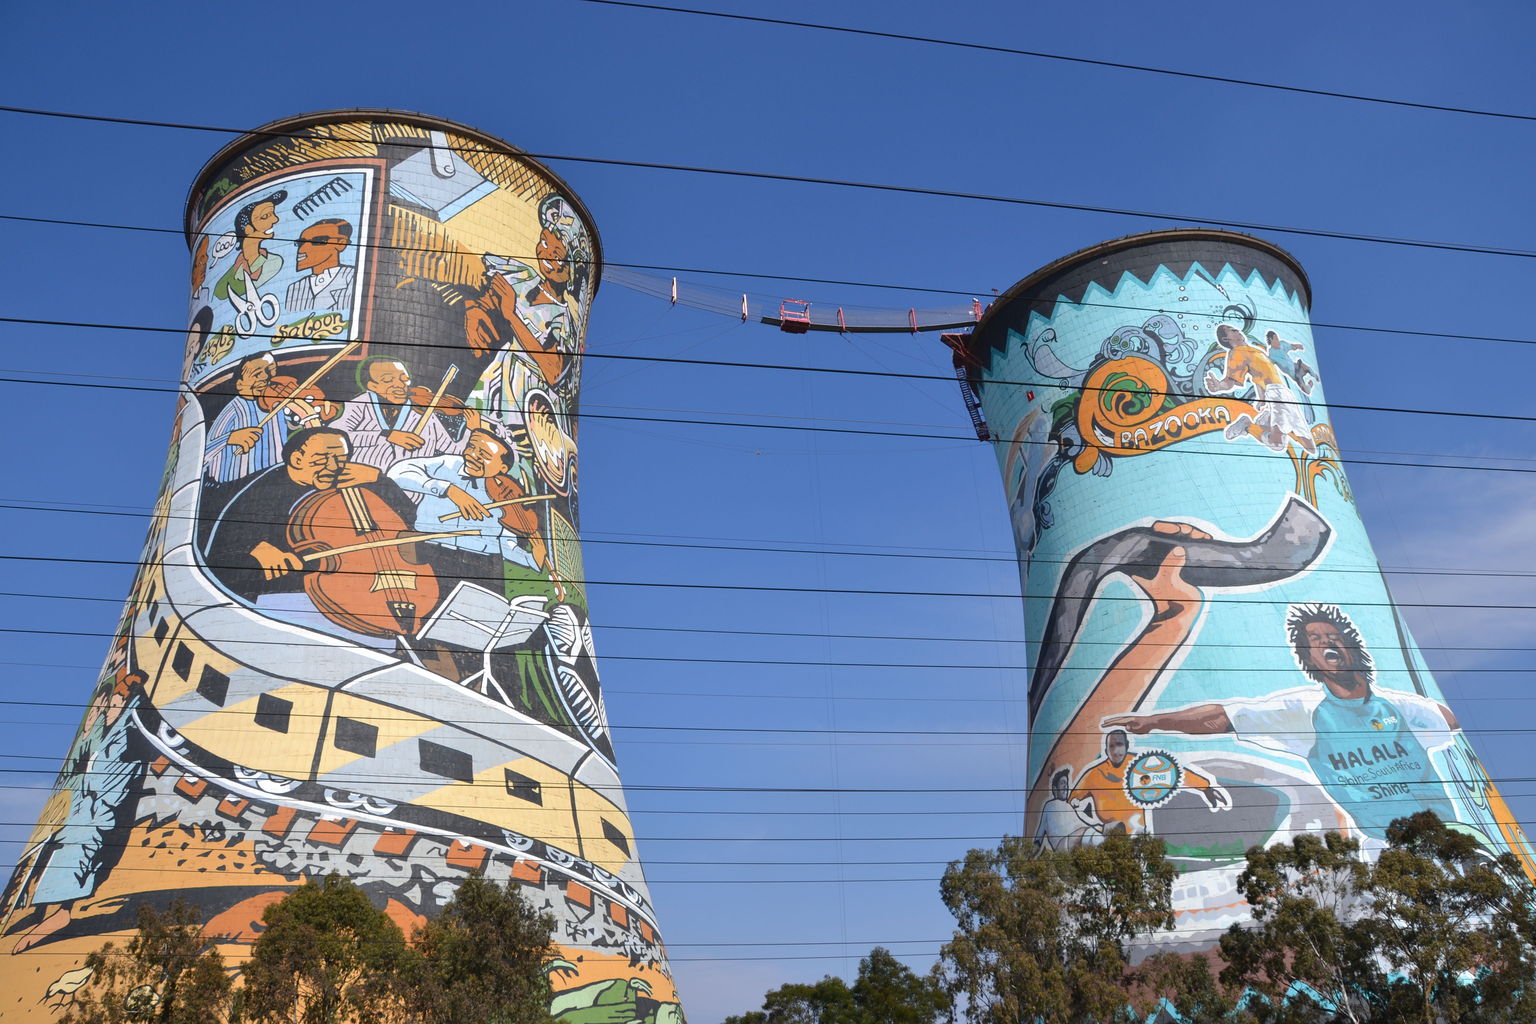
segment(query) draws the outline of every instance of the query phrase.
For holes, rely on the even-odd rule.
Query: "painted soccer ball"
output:
[[[1178,789],[1182,773],[1180,766],[1171,754],[1163,751],[1149,751],[1136,756],[1127,768],[1125,774],[1126,791],[1133,802],[1142,807],[1156,807],[1170,799]]]

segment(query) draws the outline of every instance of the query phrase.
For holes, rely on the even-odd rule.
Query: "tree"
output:
[[[1358,843],[1335,832],[1320,836],[1302,833],[1290,843],[1249,849],[1246,868],[1236,883],[1251,907],[1253,927],[1233,926],[1219,943],[1224,961],[1223,979],[1233,985],[1246,985],[1261,998],[1248,1000],[1248,1009],[1263,1019],[1283,1022],[1337,1019],[1354,1023],[1369,1019],[1364,994],[1355,989],[1359,967],[1372,952],[1346,923],[1363,908],[1370,877],[1367,865],[1358,858]]]
[[[1018,1024],[1022,1021],[1080,1022],[1088,1024],[1126,1019],[1128,1010],[1135,1007],[1144,1019],[1166,993],[1166,979],[1184,977],[1181,987],[1204,974],[1211,989],[1209,968],[1198,958],[1176,972],[1174,959],[1155,960],[1161,974],[1144,976],[1131,967],[1130,945],[1172,927],[1172,884],[1177,872],[1165,859],[1163,842],[1150,836],[1108,835],[1102,844],[1061,851],[1037,851],[1031,842],[1008,836],[996,850],[974,850],[947,869],[940,887],[943,900],[958,922],[954,938],[941,949],[940,964],[948,996],[964,1003],[967,1018],[980,1024]]]
[[[202,934],[198,911],[179,900],[163,913],[147,905],[140,906],[137,931],[122,950],[109,943],[87,957],[85,967],[92,973],[89,981],[77,992],[73,1006],[62,1016],[61,1024],[119,1024],[145,1022],[156,1024],[218,1024],[229,1019],[232,984],[220,954]]]
[[[1431,811],[1392,822],[1387,831],[1387,847],[1372,866],[1360,860],[1357,842],[1334,833],[1321,837],[1302,835],[1288,844],[1252,849],[1238,886],[1252,908],[1254,926],[1233,928],[1221,940],[1225,982],[1249,987],[1262,998],[1250,1001],[1249,1011],[1263,1020],[1293,1024],[1340,1020],[1356,1023],[1526,1021],[1536,1016],[1536,905],[1513,856],[1492,857],[1478,838],[1446,825]]]
[[[859,972],[851,991],[854,1003],[860,1012],[862,1024],[934,1024],[948,1007],[948,1000],[936,978],[919,976],[883,947],[876,947],[860,963]]]
[[[476,874],[465,880],[438,917],[417,931],[403,973],[406,1003],[411,1014],[420,1021],[462,1024],[550,1024],[550,987],[544,967],[558,952],[552,940],[553,918],[535,911],[507,881],[504,889]]]
[[[858,976],[851,987],[840,978],[831,975],[811,984],[787,984],[766,994],[762,1009],[726,1018],[724,1024],[936,1024],[948,1003],[936,980],[917,975],[884,948],[877,947],[860,962]]]
[[[761,1009],[725,1018],[724,1024],[853,1024],[855,1009],[851,991],[843,979],[833,976],[826,976],[816,983],[788,983],[767,993]]]
[[[243,1008],[249,1019],[264,1024],[370,1024],[391,1020],[399,1014],[400,996],[396,977],[405,957],[405,940],[399,928],[352,882],[334,873],[318,884],[312,880],[266,909],[263,918],[266,928],[256,941],[244,972]]]

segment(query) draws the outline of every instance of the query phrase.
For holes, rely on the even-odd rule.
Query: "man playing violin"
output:
[[[275,375],[275,361],[269,353],[258,353],[242,360],[237,366],[233,381],[235,396],[220,412],[209,428],[204,453],[204,474],[215,483],[227,483],[267,469],[278,462],[292,426],[313,427],[336,415],[334,404],[322,401],[318,407],[303,399],[291,401],[275,416],[268,415],[278,402],[286,397]]]
[[[384,470],[403,458],[429,458],[446,454],[459,448],[435,414],[423,423],[422,412],[411,403],[412,376],[405,364],[393,356],[373,356],[363,361],[358,368],[358,380],[363,391],[348,402],[335,425],[346,432],[352,444],[352,461]]]
[[[205,546],[209,568],[228,589],[264,611],[315,626],[315,608],[303,593],[304,562],[289,545],[289,517],[295,506],[311,493],[356,485],[371,489],[409,523],[417,512],[409,499],[374,467],[351,462],[349,438],[343,431],[326,426],[296,430],[282,446],[282,462],[257,474],[234,495],[218,516]]]
[[[537,571],[547,558],[536,501],[488,507],[503,501],[517,501],[530,495],[531,478],[516,479],[511,445],[486,429],[471,429],[463,454],[401,460],[388,469],[388,475],[403,491],[420,496],[414,527],[419,532],[449,532],[479,526],[480,533],[467,536],[448,536],[426,542],[438,550],[429,557],[440,573],[478,581],[498,590],[503,578],[503,562]]]

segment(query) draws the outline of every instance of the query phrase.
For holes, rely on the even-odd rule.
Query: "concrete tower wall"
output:
[[[501,141],[453,123],[392,111],[347,111],[280,121],[232,142],[206,166],[189,195],[186,228],[193,259],[184,382],[157,512],[108,661],[57,784],[5,894],[0,987],[7,1021],[56,1012],[83,980],[84,956],[133,928],[138,906],[192,900],[236,961],[259,930],[263,909],[305,880],[337,871],[354,879],[409,932],[441,908],[470,871],[517,883],[538,908],[554,913],[563,960],[552,967],[556,1012],[576,1021],[605,1007],[631,1021],[677,1018],[677,1003],[621,790],[594,657],[577,528],[576,414],[585,323],[600,276],[598,236],[583,205],[554,174]]]
[[[1031,656],[1028,836],[1053,849],[1100,841],[1110,831],[1152,832],[1165,840],[1184,873],[1177,896],[1180,944],[1196,948],[1246,913],[1234,884],[1248,846],[1288,840],[1299,832],[1345,831],[1376,852],[1391,820],[1427,807],[1532,865],[1530,848],[1462,733],[1394,606],[1351,495],[1329,418],[1309,317],[1309,283],[1290,255],[1258,239],[1219,231],[1177,230],[1124,238],[1066,257],[1022,281],[991,307],[971,337],[971,375],[997,446],[1020,562]]]

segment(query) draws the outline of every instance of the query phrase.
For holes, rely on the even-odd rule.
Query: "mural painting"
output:
[[[518,884],[535,906],[555,914],[561,956],[549,968],[561,1020],[682,1020],[622,795],[597,669],[577,536],[575,416],[586,318],[598,278],[597,239],[579,200],[549,172],[492,137],[430,118],[350,112],[282,121],[226,147],[200,175],[187,211],[193,270],[183,394],[155,522],[112,650],[73,747],[0,906],[0,979],[5,1019],[49,1019],[86,980],[85,954],[132,929],[138,905],[191,898],[234,963],[259,931],[263,908],[306,879],[341,870],[407,931],[439,910],[471,871]]]
[[[970,340],[971,378],[996,436],[1024,584],[1031,667],[1027,693],[1031,719],[1026,831],[1043,850],[1094,844],[1113,833],[1151,833],[1165,839],[1183,873],[1176,895],[1180,946],[1199,949],[1247,911],[1234,885],[1247,847],[1334,829],[1356,836],[1368,858],[1383,848],[1386,826],[1397,817],[1428,808],[1498,852],[1513,852],[1536,878],[1534,853],[1473,753],[1394,608],[1343,476],[1307,318],[1306,278],[1286,253],[1254,238],[1215,231],[1169,231],[1119,240],[1059,261],[1016,286],[990,310]]]

